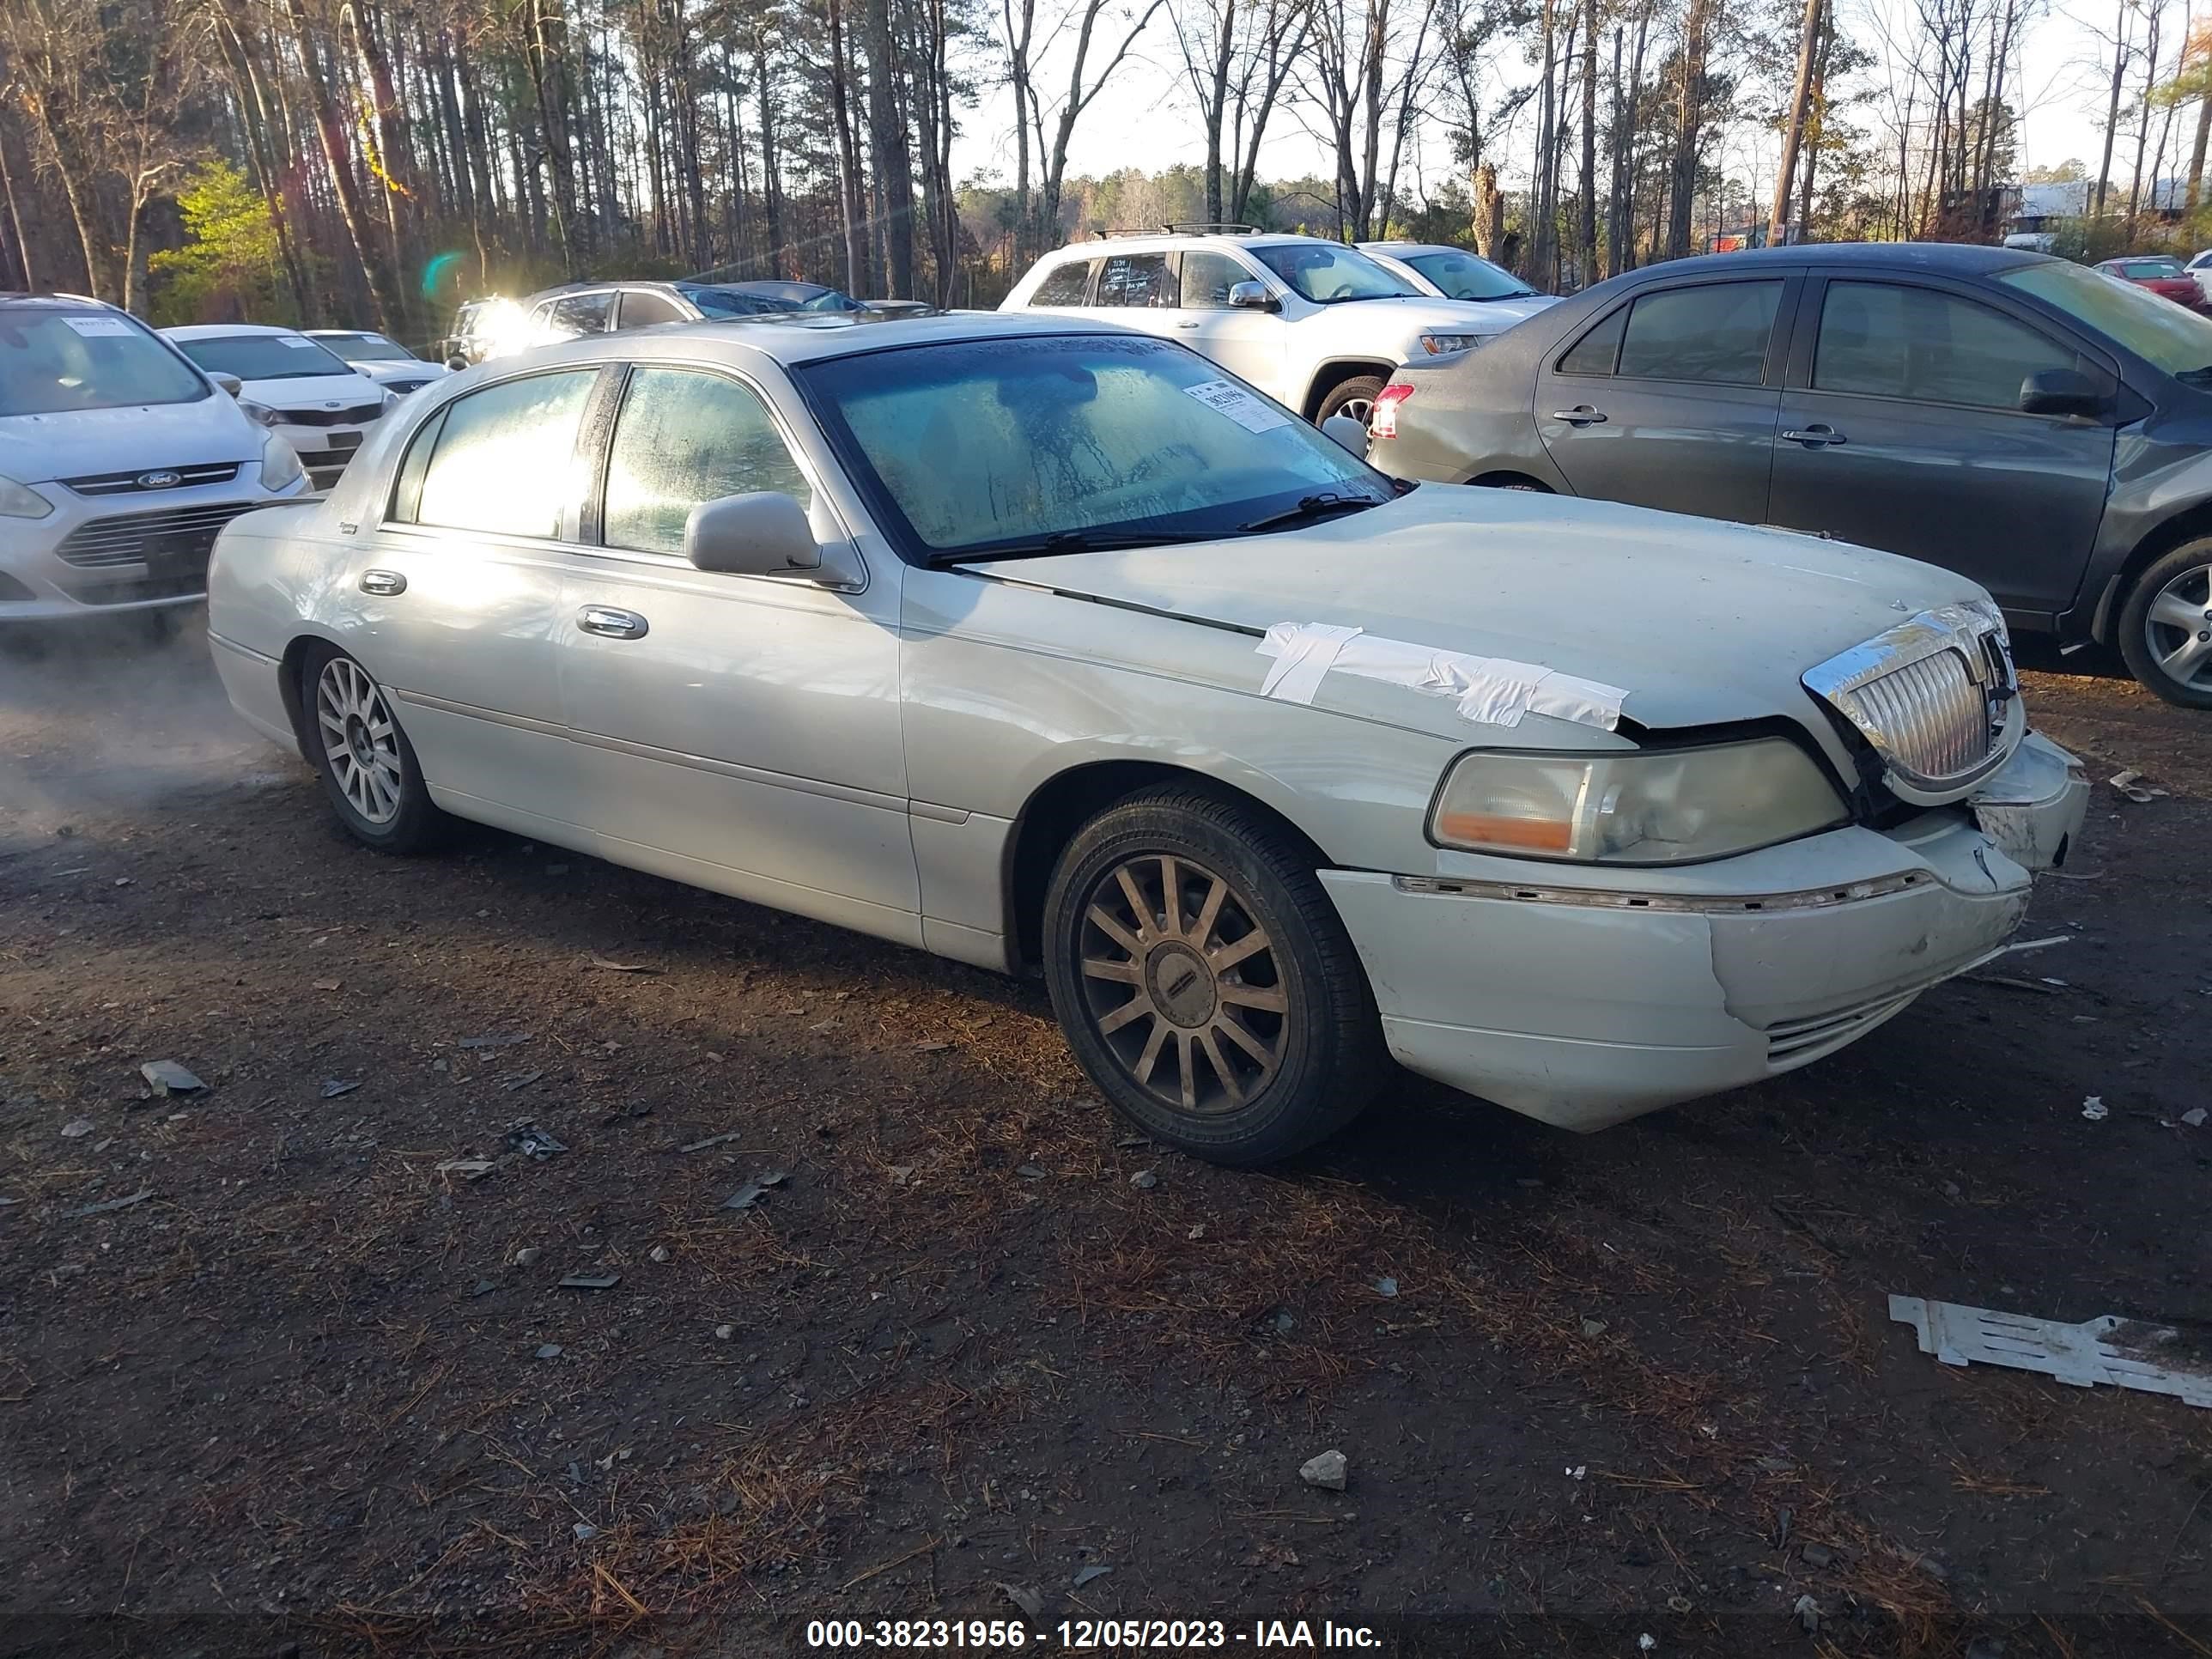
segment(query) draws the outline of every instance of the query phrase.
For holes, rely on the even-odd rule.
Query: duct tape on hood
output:
[[[1618,725],[1626,690],[1519,660],[1459,653],[1368,635],[1358,628],[1330,624],[1281,623],[1270,627],[1256,651],[1274,659],[1262,680],[1263,696],[1310,705],[1326,674],[1334,672],[1395,684],[1455,701],[1460,716],[1472,722],[1513,727],[1529,712],[1611,730]]]

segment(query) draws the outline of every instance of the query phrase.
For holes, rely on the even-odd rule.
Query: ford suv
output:
[[[1398,363],[1465,350],[1500,333],[1519,317],[1486,305],[1434,297],[1358,249],[1321,239],[1222,227],[1113,236],[1105,241],[1075,244],[1043,256],[1014,289],[1000,308],[1091,314],[1187,344],[1317,424],[1340,414],[1366,422],[1376,396]]]

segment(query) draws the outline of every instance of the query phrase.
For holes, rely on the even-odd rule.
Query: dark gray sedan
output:
[[[1922,558],[1972,577],[1993,592],[2015,629],[2116,645],[2142,683],[2173,703],[2212,708],[2212,320],[2069,262],[2022,251],[1949,245],[1806,246],[1677,261],[1620,276],[1556,305],[1483,349],[1401,369],[1376,400],[1370,458],[1401,477],[1536,489],[1810,532]]]

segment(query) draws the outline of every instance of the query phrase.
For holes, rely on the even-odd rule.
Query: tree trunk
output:
[[[891,298],[912,298],[915,293],[913,206],[915,189],[907,124],[898,95],[899,57],[894,47],[890,0],[864,0],[869,70],[868,116],[872,170],[884,200],[884,223],[888,292]]]
[[[844,250],[846,291],[856,295],[863,291],[862,214],[860,167],[849,96],[850,75],[842,8],[843,0],[827,0],[825,9],[830,59],[829,76],[838,166],[839,205]]]
[[[1478,252],[1484,258],[1495,262],[1502,258],[1504,240],[1504,200],[1498,186],[1495,165],[1486,161],[1476,168],[1473,182],[1474,205],[1473,231]]]
[[[2212,141],[2212,94],[2198,100],[2197,117],[2187,184],[2186,216],[2193,219],[2199,205],[2209,141]]]
[[[1684,258],[1691,252],[1691,236],[1697,161],[1702,125],[1706,38],[1714,0],[1690,0],[1685,20],[1674,149],[1668,172],[1669,201],[1666,258]]]
[[[1596,110],[1596,64],[1598,44],[1597,0],[1587,0],[1583,27],[1585,35],[1582,80],[1580,205],[1577,287],[1588,287],[1596,279],[1597,242],[1595,122]]]
[[[784,251],[781,188],[777,150],[775,94],[765,36],[756,32],[753,41],[763,185],[763,215],[767,246],[767,264],[769,276],[778,277],[787,275]]]
[[[288,18],[304,66],[312,116],[319,138],[340,214],[368,287],[379,329],[388,333],[402,327],[406,311],[396,273],[375,234],[354,173],[343,125],[301,0],[287,0]]]
[[[2128,30],[2130,15],[2130,0],[2121,0],[2119,36],[2115,50],[2102,154],[2092,206],[2092,221],[2102,218],[2106,205],[2115,137],[2123,74],[2128,57]]]
[[[1768,245],[1779,246],[1784,244],[1793,181],[1807,120],[1822,9],[1822,0],[1804,0],[1796,81],[1784,131],[1768,228]]]

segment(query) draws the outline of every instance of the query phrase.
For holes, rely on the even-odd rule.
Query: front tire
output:
[[[1371,419],[1375,400],[1386,384],[1381,376],[1361,375],[1340,382],[1325,395],[1314,419],[1317,426],[1338,414],[1348,415],[1367,426]]]
[[[1281,832],[1249,808],[1197,790],[1163,789],[1132,796],[1091,819],[1062,853],[1048,891],[1043,929],[1046,973],[1055,1013],[1079,1062],[1113,1105],[1158,1141],[1217,1164],[1252,1166],[1287,1158],[1343,1127],[1372,1097],[1385,1058],[1373,997],[1349,936],[1310,866]]]
[[[2167,702],[2191,708],[2212,708],[2212,537],[2194,539],[2163,555],[2138,575],[2118,616],[2118,642],[2128,667],[2138,681]]]
[[[452,822],[432,803],[413,749],[393,714],[386,692],[356,659],[331,647],[310,648],[301,664],[300,689],[308,753],[340,823],[351,836],[372,849],[401,855],[424,850],[440,840]]]

